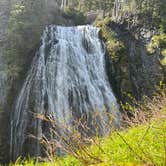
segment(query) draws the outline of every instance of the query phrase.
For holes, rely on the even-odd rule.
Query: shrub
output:
[[[132,120],[126,121],[130,127],[124,129],[120,131],[118,130],[113,130],[111,134],[103,138],[97,136],[95,137],[88,137],[85,141],[91,142],[91,146],[86,145],[85,143],[81,141],[80,137],[77,132],[72,134],[72,141],[70,145],[70,149],[67,147],[63,147],[68,149],[70,153],[65,157],[53,157],[51,162],[46,162],[36,163],[32,160],[23,162],[18,160],[15,166],[20,165],[24,165],[28,166],[35,165],[45,166],[50,165],[61,166],[96,166],[125,165],[123,166],[132,165],[164,165],[166,161],[166,155],[165,157],[166,149],[166,120],[165,122],[166,114],[166,98],[165,93],[160,92],[162,93],[156,96],[152,99],[146,98],[144,103],[135,111],[135,115]],[[53,145],[51,141],[46,141],[45,139],[48,150],[51,145]],[[60,141],[58,145],[62,145]]]
[[[166,34],[162,33],[163,34],[155,35],[153,36],[150,43],[147,45],[147,49],[150,54],[153,54],[155,52],[156,48],[161,48],[161,50],[165,48],[166,48]]]

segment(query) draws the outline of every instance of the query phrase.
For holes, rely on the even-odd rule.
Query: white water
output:
[[[91,26],[65,27],[51,25],[45,29],[42,38],[41,46],[34,59],[30,70],[17,100],[15,109],[12,117],[11,144],[11,156],[14,160],[19,156],[27,153],[40,155],[40,146],[37,142],[32,144],[30,140],[29,142],[28,134],[32,134],[39,138],[45,132],[42,123],[42,121],[33,117],[33,113],[38,113],[51,116],[60,125],[65,122],[68,126],[72,127],[72,123],[73,119],[78,119],[82,117],[82,115],[86,115],[86,120],[88,124],[92,125],[90,116],[92,113],[97,111],[99,114],[98,124],[100,125],[100,130],[101,134],[105,134],[108,130],[105,125],[105,123],[108,119],[105,112],[111,112],[115,117],[114,123],[118,122],[118,108],[116,100],[108,81],[105,69],[105,50],[104,45],[98,36],[99,34],[99,29],[95,27]]]

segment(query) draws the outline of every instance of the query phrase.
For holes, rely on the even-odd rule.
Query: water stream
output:
[[[65,122],[68,126],[72,127],[74,119],[78,119],[85,115],[85,120],[90,127],[95,128],[91,122],[92,121],[91,116],[93,113],[98,112],[97,124],[99,125],[101,134],[105,134],[108,130],[105,124],[109,119],[105,113],[108,112],[114,115],[114,124],[118,123],[119,112],[117,103],[107,78],[105,66],[105,47],[103,42],[99,38],[99,28],[90,26],[64,27],[52,25],[46,27],[41,38],[41,45],[35,56],[29,72],[17,99],[15,109],[12,116],[11,143],[11,158],[15,160],[18,156],[27,154],[40,155],[41,152],[40,143],[29,138],[29,135],[33,135],[37,138],[40,138],[43,133],[47,132],[47,127],[44,125],[42,120],[35,117],[34,114],[50,115],[60,126]]]

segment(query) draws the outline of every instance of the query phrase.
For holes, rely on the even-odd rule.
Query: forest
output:
[[[132,166],[166,166],[166,40],[166,5],[165,0],[0,0],[0,127],[0,165],[19,166]]]

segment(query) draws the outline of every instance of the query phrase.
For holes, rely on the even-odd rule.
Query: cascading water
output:
[[[99,38],[99,29],[95,27],[91,26],[63,27],[59,26],[49,25],[44,31],[41,41],[41,46],[34,59],[30,70],[17,100],[14,112],[12,116],[11,131],[11,158],[15,160],[18,156],[27,154],[40,155],[40,144],[29,138],[29,134],[33,135],[37,138],[40,138],[43,133],[46,132],[45,126],[42,121],[34,116],[34,112],[36,114],[50,115],[60,126],[63,122],[72,128],[73,119],[78,119],[85,115],[85,119],[91,127],[95,128],[97,126],[92,126],[90,115],[94,112],[98,111],[99,117],[97,120],[100,127],[101,134],[105,134],[108,130],[104,125],[108,118],[105,112],[109,112],[114,115],[114,123],[118,123],[119,112],[115,96],[114,95],[107,79],[105,68],[105,50],[104,45]]]

